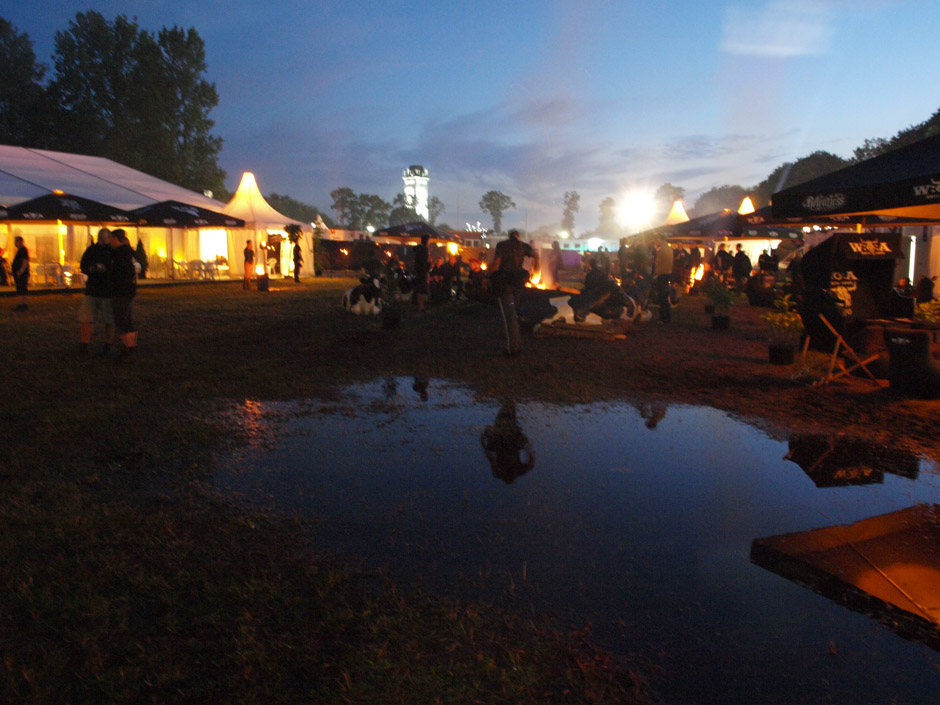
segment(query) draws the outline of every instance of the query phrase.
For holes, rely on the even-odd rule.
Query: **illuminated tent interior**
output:
[[[257,250],[262,244],[273,243],[276,248],[268,252],[268,262],[276,255],[283,273],[287,273],[292,269],[291,248],[286,246],[281,247],[276,244],[282,239],[287,243],[286,225],[299,225],[305,234],[312,234],[312,224],[298,221],[287,217],[276,210],[266,201],[261,193],[253,173],[245,172],[242,176],[239,186],[234,196],[221,211],[225,214],[245,221],[244,231],[228,232],[228,247],[233,251],[241,253],[245,246],[245,241],[250,239],[254,241]],[[305,248],[304,259],[307,267],[313,268],[313,253]],[[232,262],[234,271],[243,271],[243,260],[240,255]]]
[[[188,190],[105,158],[4,145],[0,145],[0,204],[11,208],[27,201],[59,192],[94,201],[126,212],[167,201],[174,201],[216,212],[221,212],[226,205],[203,194]],[[40,268],[51,264],[76,267],[84,249],[96,234],[101,221],[59,219],[42,221],[25,218],[21,220],[7,219],[0,222],[0,247],[10,253],[16,236],[23,236],[31,255],[31,265]],[[143,242],[150,264],[149,277],[173,276],[175,272],[172,262],[209,259],[205,251],[207,244],[215,256],[220,244],[226,244],[225,230],[144,225],[125,224],[133,245],[139,237]],[[232,260],[234,253],[226,250],[217,254]]]
[[[845,525],[834,526],[758,539],[752,543],[751,558],[753,563],[814,591],[844,606],[872,617],[906,638],[940,649],[940,505],[919,505]]]

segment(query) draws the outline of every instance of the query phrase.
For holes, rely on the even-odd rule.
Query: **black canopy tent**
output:
[[[422,236],[427,235],[432,241],[447,242],[455,241],[455,238],[427,223],[419,221],[383,228],[374,232],[372,237],[379,238],[393,238],[401,241],[405,244],[419,240]]]
[[[819,318],[820,313],[844,336],[849,337],[865,326],[865,319],[897,317],[902,302],[893,287],[896,262],[903,257],[900,247],[900,235],[896,233],[869,234],[849,233],[836,233],[803,255],[800,268],[805,290],[799,309],[804,325],[814,348],[828,350],[834,343],[834,338]]]
[[[59,221],[75,223],[117,224],[137,224],[137,218],[133,213],[93,200],[60,192],[54,192],[8,207],[0,207],[0,220],[28,222],[48,222]]]
[[[911,219],[906,224],[940,220],[940,135],[935,135],[793,187],[781,190],[772,196],[772,213],[775,218],[799,218],[810,219],[822,216],[857,214],[892,216]]]
[[[130,212],[139,219],[141,225],[187,228],[201,227],[220,228],[245,228],[245,220],[204,208],[172,200],[169,200],[137,208]]]

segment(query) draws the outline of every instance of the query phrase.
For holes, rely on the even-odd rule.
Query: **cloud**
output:
[[[833,14],[829,6],[820,0],[771,0],[761,7],[728,6],[725,10],[721,48],[729,54],[783,58],[818,55],[827,52],[833,32],[832,27]]]

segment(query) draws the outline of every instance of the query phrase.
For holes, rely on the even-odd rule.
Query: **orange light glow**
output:
[[[257,264],[255,268],[255,270],[256,274],[260,276],[264,274],[264,266],[261,264]]]
[[[693,285],[697,281],[702,281],[704,274],[704,264],[700,264],[700,265],[692,270],[690,274],[690,281]]]
[[[541,272],[534,272],[526,284],[528,288],[546,289],[546,285],[541,281]]]

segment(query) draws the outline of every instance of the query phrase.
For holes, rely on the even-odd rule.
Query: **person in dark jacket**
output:
[[[87,278],[83,297],[78,312],[78,320],[80,324],[80,341],[79,350],[82,354],[87,352],[91,341],[94,324],[99,320],[105,325],[105,336],[102,354],[108,354],[113,339],[114,327],[113,309],[111,303],[109,272],[112,251],[110,245],[111,234],[107,228],[101,228],[98,233],[96,242],[92,243],[83,253],[80,263],[80,270]]]
[[[14,240],[14,244],[16,248],[16,252],[11,265],[12,274],[17,293],[20,298],[20,304],[12,309],[15,311],[24,311],[28,310],[27,298],[30,273],[29,254],[22,236],[16,236]]]
[[[741,244],[736,245],[736,253],[734,256],[732,264],[732,274],[739,289],[744,290],[750,277],[752,269],[752,264],[750,259],[742,248]]]
[[[134,251],[131,247],[126,232],[122,229],[116,229],[111,234],[110,244],[112,249],[111,265],[109,271],[109,282],[114,320],[114,324],[124,346],[115,361],[132,358],[136,350],[138,333],[132,314],[132,302],[136,294],[137,286],[137,271],[135,266]]]

